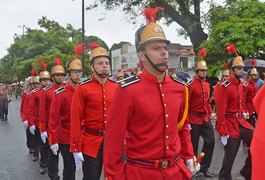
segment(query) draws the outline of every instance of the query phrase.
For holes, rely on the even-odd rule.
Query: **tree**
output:
[[[81,33],[80,29],[75,29],[69,24],[64,28],[58,23],[52,20],[47,19],[46,17],[42,17],[38,22],[41,29],[32,29],[28,28],[24,36],[15,36],[14,42],[8,49],[8,54],[0,60],[0,81],[7,82],[13,82],[21,80],[29,76],[32,68],[37,69],[40,73],[41,69],[39,63],[40,59],[44,59],[47,65],[47,68],[49,71],[54,64],[53,59],[59,56],[62,60],[62,62],[65,67],[69,62],[75,58],[74,51],[75,47],[81,40]],[[99,38],[95,36],[85,37],[87,41],[86,42],[92,39],[96,39],[99,43],[107,49],[108,48],[105,42]],[[86,74],[89,74],[89,63],[86,63],[87,68]],[[86,53],[85,59],[88,59],[88,53]]]
[[[202,41],[207,39],[207,34],[203,30],[201,19],[201,2],[204,0],[192,0],[194,1],[188,0],[143,0],[145,1],[139,0],[99,0],[107,9],[111,10],[117,7],[122,7],[127,14],[132,14],[133,18],[137,17],[141,13],[144,6],[148,4],[155,6],[159,5],[165,7],[163,16],[168,24],[175,22],[179,24],[185,31],[185,34],[190,37],[192,43],[195,51],[196,51]]]
[[[201,46],[206,47],[211,55],[219,60],[227,59],[229,57],[225,51],[224,52],[224,47],[229,43],[235,44],[239,54],[244,57],[254,56],[254,57],[258,58],[265,49],[265,19],[264,21],[265,13],[265,3],[260,2],[256,0],[242,0],[238,1],[230,1],[224,6],[217,6],[212,3],[209,13],[209,18],[208,20],[210,29],[209,33],[209,37],[207,41],[203,42]]]

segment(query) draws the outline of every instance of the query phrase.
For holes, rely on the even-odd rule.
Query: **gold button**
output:
[[[106,108],[104,108],[104,111],[106,111]]]
[[[164,94],[160,94],[162,95],[163,98],[164,96]]]
[[[103,122],[106,124],[106,121]]]
[[[103,97],[104,98],[106,98],[105,94]]]
[[[106,104],[105,100],[103,103]]]
[[[167,139],[170,137],[167,135],[166,138]]]
[[[164,108],[165,107],[168,105],[164,104]]]
[[[169,150],[169,146],[166,146],[166,149]]]
[[[159,88],[160,87],[163,85],[159,84]]]
[[[105,117],[108,115],[104,114]]]
[[[170,126],[167,124],[166,127],[167,128]]]
[[[168,119],[168,114],[165,114],[165,118]]]

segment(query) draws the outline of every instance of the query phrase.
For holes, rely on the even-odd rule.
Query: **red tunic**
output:
[[[92,77],[92,79],[86,80],[82,82],[76,87],[72,102],[71,117],[70,150],[72,152],[81,152],[92,157],[96,157],[100,146],[103,140],[103,136],[99,136],[91,134],[81,130],[81,126],[91,129],[96,130],[105,130],[106,119],[109,109],[111,103],[115,92],[118,85],[115,83],[109,80],[104,84],[100,84],[96,78]]]
[[[33,90],[29,103],[28,108],[28,117],[29,117],[28,121],[28,125],[29,127],[33,125],[36,125],[34,126],[39,127],[39,108],[40,96],[42,92],[42,88],[37,89]]]
[[[186,121],[183,127],[178,131],[177,126],[184,114],[185,104],[185,89],[184,85],[177,82],[167,76],[163,83],[158,83],[156,78],[150,74],[144,71],[140,76],[140,81],[122,88],[117,89],[110,111],[107,123],[104,144],[104,163],[105,178],[118,180],[123,179],[131,180],[154,179],[190,179],[191,175],[183,160],[192,159],[194,155],[190,137],[190,130]],[[131,159],[150,160],[171,159],[179,154],[181,158],[177,164],[163,170],[159,169],[145,168],[127,163],[123,164],[121,158],[123,152],[126,152],[126,156]],[[124,139],[125,141],[125,149],[124,146]]]
[[[244,108],[243,87],[243,85],[241,81],[237,81],[231,77],[228,77],[227,81],[222,82],[222,85],[218,85],[215,89],[214,92],[214,96],[216,107],[217,120],[216,123],[216,129],[222,137],[223,136],[228,135],[231,137],[235,138],[239,138],[239,124],[246,128],[254,130],[253,129],[253,127],[242,117],[242,113],[247,111]],[[239,114],[238,117],[239,118],[233,117],[230,116],[236,116],[237,112]]]
[[[43,91],[40,96],[39,114],[39,118],[40,132],[44,132],[44,131],[48,132],[48,126],[50,110],[51,103],[54,95],[54,91],[60,87],[56,84],[54,82],[51,86],[44,88],[43,87]]]
[[[203,124],[203,121],[207,122],[210,120],[210,116],[212,112],[212,109],[210,105],[210,97],[209,99],[210,91],[210,84],[207,82],[196,77],[192,80],[194,81],[189,85],[189,113],[188,118],[190,123],[195,124]],[[203,115],[205,115],[200,117],[199,114]]]
[[[252,179],[255,180],[263,180],[264,178],[264,173],[265,153],[264,155],[265,147],[265,138],[264,134],[265,126],[265,110],[264,112],[265,106],[265,86],[263,85],[253,100],[254,106],[256,111],[258,115],[258,119],[256,127],[253,136],[250,149],[251,150],[252,160]]]
[[[75,89],[69,84],[67,84],[66,87],[62,87],[55,91],[55,95],[52,101],[51,106],[49,122],[49,143],[52,144],[58,144],[56,143],[65,144],[70,144],[70,128],[71,108],[72,99]]]
[[[244,87],[244,92],[245,102],[245,106],[250,115],[256,112],[255,111],[253,104],[253,100],[255,96],[256,95],[258,90],[258,86],[257,82],[252,82],[254,81],[249,80],[247,84]]]

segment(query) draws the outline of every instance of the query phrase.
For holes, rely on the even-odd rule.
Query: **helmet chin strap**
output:
[[[105,78],[109,76],[109,74],[100,74],[95,70],[94,65],[93,67],[95,74],[96,74],[102,78]]]
[[[203,76],[198,75],[198,78],[202,80],[206,80],[206,77],[201,77]]]
[[[154,64],[146,53],[145,51],[142,51],[144,54],[146,58],[153,68],[159,72],[165,72],[168,68],[168,66],[164,64]],[[167,67],[166,70],[160,70],[158,67],[160,66],[166,66]]]
[[[79,83],[80,82],[75,82],[71,77],[70,79],[75,85]]]

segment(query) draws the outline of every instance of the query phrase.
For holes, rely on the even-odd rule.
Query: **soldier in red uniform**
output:
[[[49,125],[49,136],[51,141],[49,142],[55,155],[59,149],[62,155],[64,164],[63,173],[63,180],[75,180],[75,163],[73,155],[70,151],[70,129],[71,109],[72,99],[76,86],[80,80],[82,73],[82,62],[78,59],[74,59],[70,64],[68,69],[69,81],[67,85],[56,90],[55,92],[55,96],[52,101],[50,114]]]
[[[26,130],[26,144],[29,149],[29,153],[32,154],[34,151],[34,147],[33,143],[34,141],[34,137],[30,132],[28,126],[28,115],[27,117],[28,109],[28,105],[29,101],[32,91],[34,88],[32,84],[33,82],[33,77],[28,77],[25,81],[25,88],[26,88],[22,95],[22,97],[20,109],[20,113],[23,125]]]
[[[221,142],[224,146],[225,153],[223,161],[222,167],[219,173],[219,179],[228,180],[232,179],[231,174],[232,167],[242,139],[249,147],[251,143],[253,132],[253,127],[246,121],[247,115],[244,106],[243,89],[243,85],[240,79],[242,77],[243,73],[244,64],[241,56],[238,56],[234,45],[230,45],[227,49],[231,52],[236,53],[237,57],[230,61],[230,71],[231,75],[214,91],[216,107],[217,111],[217,116],[216,129],[220,135],[221,139]],[[251,179],[251,157],[249,153],[246,159],[245,164],[240,173],[247,179]]]
[[[251,60],[253,67],[249,72],[249,79],[243,84],[244,90],[245,106],[247,111],[249,115],[248,121],[254,128],[256,123],[257,117],[257,115],[254,108],[253,101],[254,98],[258,91],[258,84],[257,82],[258,78],[258,74],[257,69],[253,66],[255,66],[255,59],[253,59]]]
[[[48,144],[48,157],[49,155],[48,162],[48,176],[49,176],[51,180],[58,180],[61,178],[58,174],[59,171],[58,166],[58,162],[59,158],[58,155],[54,155],[52,151],[50,150],[49,145],[47,141],[49,130],[48,126],[50,109],[51,103],[54,96],[54,91],[63,85],[64,78],[65,76],[65,72],[64,68],[61,64],[61,60],[59,58],[55,58],[54,63],[55,61],[55,65],[52,67],[51,72],[51,77],[53,81],[53,83],[47,87],[43,88],[43,91],[40,96],[40,101],[39,110],[40,108],[39,115],[39,123],[41,135],[41,140],[42,138],[43,143]]]
[[[191,127],[191,137],[194,153],[196,157],[198,154],[198,149],[199,139],[201,135],[204,141],[203,145],[202,150],[205,154],[205,155],[201,163],[200,174],[204,174],[207,178],[212,178],[213,176],[209,171],[210,166],[212,159],[214,148],[215,142],[214,133],[214,129],[211,120],[212,117],[215,117],[211,107],[210,100],[210,84],[206,80],[207,70],[207,66],[206,61],[203,60],[206,54],[206,49],[204,48],[200,50],[199,55],[201,59],[198,62],[196,66],[195,76],[192,80],[188,82],[189,90],[189,108],[188,119],[190,123]]]
[[[168,52],[167,47],[171,41],[166,39],[165,35],[161,26],[155,23],[155,19],[152,15],[150,22],[146,25],[137,30],[135,42],[138,56],[142,64],[143,70],[139,77],[133,76],[120,82],[121,86],[117,90],[108,116],[104,144],[104,170],[106,179],[121,180],[137,180],[154,179],[158,180],[167,179],[177,179],[186,180],[191,179],[192,173],[196,173],[192,146],[188,121],[185,121],[188,113],[188,90],[182,81],[167,75],[168,63]],[[149,7],[143,11],[146,14],[154,14],[159,8],[153,9]],[[124,151],[126,155],[126,160],[124,164],[121,158]]]
[[[72,102],[71,115],[70,144],[70,149],[74,156],[77,170],[82,167],[82,162],[83,160],[83,180],[98,180],[100,177],[102,169],[103,157],[103,142],[106,120],[110,105],[116,89],[118,85],[114,82],[110,81],[108,78],[110,71],[110,58],[107,50],[99,46],[95,43],[90,43],[91,52],[90,56],[91,68],[93,73],[92,77],[83,81],[76,87]]]

